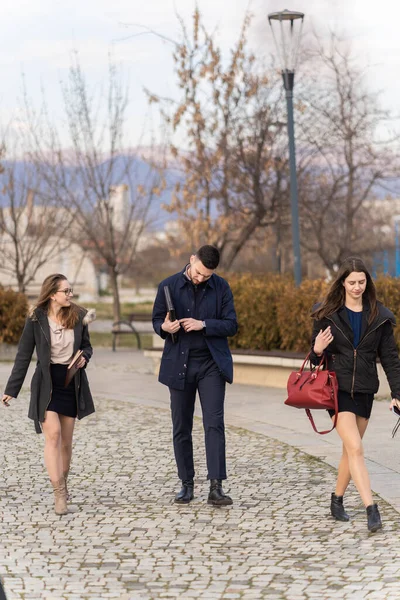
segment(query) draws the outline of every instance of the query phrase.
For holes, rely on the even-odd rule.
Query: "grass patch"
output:
[[[112,348],[112,334],[105,332],[98,332],[94,331],[90,333],[90,337],[91,343],[93,347],[105,347]],[[129,335],[121,335],[117,337],[117,341],[116,348],[120,347],[137,348],[136,336],[133,334]],[[141,344],[142,348],[147,348],[152,346],[152,334],[140,334]]]

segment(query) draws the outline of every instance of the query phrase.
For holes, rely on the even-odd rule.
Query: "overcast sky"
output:
[[[45,91],[51,110],[57,118],[61,118],[60,80],[65,80],[72,50],[78,50],[83,68],[91,85],[95,85],[106,79],[108,55],[111,49],[123,68],[124,76],[130,87],[131,99],[129,110],[130,136],[133,143],[137,140],[149,110],[142,91],[143,86],[163,95],[175,95],[170,45],[151,35],[128,36],[141,31],[135,24],[147,26],[168,37],[177,39],[179,30],[176,12],[188,22],[195,4],[190,0],[18,0],[9,2],[2,8],[2,34],[0,38],[0,65],[2,73],[0,91],[0,117],[3,125],[13,119],[16,127],[20,116],[17,99],[21,94],[21,72],[25,74],[27,89],[35,104],[40,103],[41,86]],[[253,46],[261,53],[274,51],[266,18],[268,12],[287,8],[304,12],[306,16],[305,24],[324,34],[332,27],[351,41],[361,63],[372,65],[369,71],[370,86],[383,91],[382,100],[385,106],[397,112],[400,92],[400,44],[399,27],[400,5],[390,0],[381,0],[373,4],[371,0],[297,0],[292,4],[275,0],[197,0],[208,27],[218,27],[222,47],[227,52],[237,37],[245,10],[249,5],[255,16],[251,33]]]

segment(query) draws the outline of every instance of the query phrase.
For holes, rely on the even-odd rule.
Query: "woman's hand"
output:
[[[314,344],[314,353],[320,356],[333,340],[334,338],[331,332],[331,327],[329,326],[324,330],[321,329],[315,339]]]
[[[9,403],[12,398],[13,397],[5,394],[4,394],[2,398],[2,404],[7,407],[9,406]]]
[[[397,406],[395,407],[399,409],[400,412],[400,400],[396,399],[392,399],[390,405],[390,410],[394,407],[392,406]]]
[[[84,356],[80,356],[80,357],[76,363],[76,368],[78,369],[84,367],[86,363],[86,360]]]

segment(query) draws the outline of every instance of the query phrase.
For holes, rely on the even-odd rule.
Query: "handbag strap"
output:
[[[297,377],[300,378],[304,370],[305,366],[309,361],[311,366],[311,362],[310,358],[311,352],[309,352],[305,358],[300,369],[297,373]],[[327,365],[327,360],[325,354],[326,353],[323,353],[320,361],[316,369],[315,374],[317,374],[320,370],[322,368]],[[312,365],[312,368],[314,368],[314,365]]]
[[[328,430],[322,431],[318,431],[315,425],[315,423],[311,413],[310,409],[305,409],[305,411],[308,417],[315,432],[322,435],[330,433],[336,426],[338,417],[338,403],[337,392],[336,388],[332,383],[332,391],[334,399],[335,411],[335,416],[332,428]]]

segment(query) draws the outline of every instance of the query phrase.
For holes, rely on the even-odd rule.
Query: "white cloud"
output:
[[[176,39],[179,31],[176,12],[189,24],[195,4],[193,0],[35,0],[19,0],[7,3],[2,12],[2,35],[0,39],[0,62],[4,84],[0,89],[0,111],[2,115],[12,112],[21,89],[20,72],[25,72],[29,90],[36,101],[40,101],[40,82],[45,88],[55,114],[61,112],[61,98],[59,92],[59,80],[63,78],[70,63],[71,52],[77,48],[89,82],[96,83],[106,76],[109,52],[112,47],[116,61],[122,63],[134,96],[134,110],[131,121],[136,120],[139,128],[148,108],[140,92],[142,85],[166,95],[173,95],[175,91],[172,71],[171,46],[151,35],[141,35],[122,41],[123,37],[140,32],[132,24],[145,25],[166,36]],[[363,63],[373,65],[369,75],[371,85],[385,90],[384,101],[397,109],[399,91],[396,77],[400,62],[400,47],[398,41],[398,25],[400,14],[400,6],[390,0],[380,0],[378,5],[370,0],[296,0],[288,8],[306,12],[305,25],[326,33],[330,27],[346,34]],[[221,44],[227,53],[237,37],[249,0],[197,0],[208,28],[218,27]],[[253,45],[265,52],[274,50],[266,16],[269,12],[283,9],[282,0],[252,0],[250,7],[255,16],[251,33]]]
[[[92,38],[81,40],[71,38],[60,40],[51,40],[37,39],[27,40],[20,45],[17,52],[12,55],[0,54],[0,64],[12,66],[23,64],[25,68],[29,68],[32,63],[37,63],[34,68],[41,67],[44,72],[50,68],[66,69],[70,66],[73,53],[77,51],[83,64],[88,68],[108,65],[108,57],[111,52],[117,61],[144,62],[151,58],[151,50],[142,48],[133,52],[128,45],[107,43],[100,39]]]

